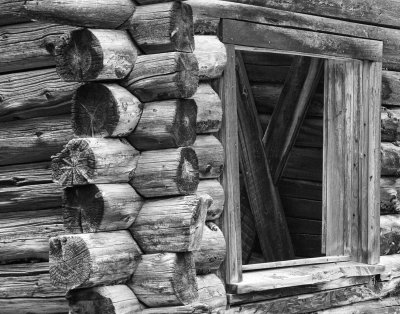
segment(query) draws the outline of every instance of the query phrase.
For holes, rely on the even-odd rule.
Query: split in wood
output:
[[[206,195],[198,196],[194,195],[154,200],[149,200],[145,202],[136,219],[130,229],[133,236],[144,253],[175,252],[185,252],[199,250],[203,234],[203,228],[205,221],[207,211],[212,202],[211,196]]]
[[[106,232],[72,235],[66,235],[55,237],[50,239],[50,277],[53,285],[70,289],[89,287],[114,283],[125,282],[134,272],[141,257],[141,251],[127,229],[122,231]]]

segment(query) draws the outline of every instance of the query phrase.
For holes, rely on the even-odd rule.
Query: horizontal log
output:
[[[123,30],[87,29],[77,29],[61,37],[55,49],[55,59],[58,73],[63,80],[68,81],[75,81],[79,82],[83,81],[106,80],[120,80],[127,76],[132,70],[135,64],[137,56],[137,50],[127,32]]]
[[[198,288],[196,280],[196,276],[194,266],[194,261],[192,253],[161,253],[159,254],[151,254],[143,255],[142,259],[128,284],[128,286],[132,289],[139,300],[147,306],[154,307],[180,305],[187,305],[198,300]]]
[[[400,147],[397,145],[390,143],[386,143],[382,142],[381,145],[381,175],[384,176],[392,176],[396,177],[400,176]]]
[[[218,178],[222,174],[224,163],[224,150],[221,143],[215,136],[211,135],[198,135],[196,140],[192,147],[195,151],[197,155],[199,163],[199,174],[201,179]]]
[[[195,94],[192,97],[196,103],[197,107],[196,131],[198,134],[207,133],[212,133],[217,132],[220,130],[222,118],[222,104],[220,99],[218,95],[212,88],[208,83],[200,83]]]
[[[136,219],[143,204],[143,200],[128,183],[122,183],[120,184],[101,184],[71,187],[64,190],[64,196],[63,212],[64,222],[64,226],[67,231],[73,233],[84,233],[104,231],[121,230],[128,229]]]
[[[11,187],[31,185],[52,183],[51,167],[50,162],[42,162],[38,163],[32,163],[17,165],[13,165],[0,167],[0,187]]]
[[[130,172],[136,168],[139,156],[139,152],[134,149],[126,140],[118,139],[88,138],[83,139],[74,139],[68,142],[62,151],[52,158],[53,180],[63,186],[82,185],[96,183],[123,183],[129,181]]]
[[[199,196],[193,195],[180,197],[159,199],[160,200],[147,200],[144,204],[137,217],[130,229],[133,236],[145,254],[165,252],[183,252],[194,251],[200,249],[205,221],[207,211],[212,202],[211,196],[205,195]]]
[[[193,18],[191,7],[184,2],[178,1],[172,1],[170,2],[138,6],[133,14],[122,27],[127,28],[135,41],[142,50],[147,54],[151,54],[174,51],[189,52],[193,52],[195,44],[194,41]]]
[[[199,298],[198,302],[205,304],[210,306],[211,313],[216,313],[225,312],[227,305],[227,300],[226,295],[225,286],[223,282],[217,275],[213,274],[206,275],[198,276],[196,278],[198,286]]]
[[[381,214],[387,214],[400,213],[400,179],[393,177],[382,177],[380,180],[380,210]]]
[[[148,102],[152,101],[179,98],[188,98],[194,95],[198,86],[198,63],[194,54],[190,53],[174,52],[149,55],[142,55],[137,58],[135,66],[131,73],[120,83],[143,102]]]
[[[54,65],[54,48],[59,38],[63,33],[71,31],[76,28],[69,26],[44,23],[30,22],[22,24],[4,26],[0,27],[0,32],[2,35],[2,39],[0,42],[0,73],[32,69]],[[3,4],[0,4],[2,8],[3,13]]]
[[[125,89],[117,84],[109,83],[87,83],[77,89],[74,101],[72,107],[72,127],[76,135],[83,137],[87,136],[98,137],[121,137],[126,136],[132,132],[137,125],[142,113],[142,105],[138,99]]]
[[[199,74],[200,80],[208,80],[218,78],[221,76],[226,66],[227,60],[227,55],[225,45],[221,42],[217,36],[197,35],[195,37],[195,47],[194,53],[198,61],[199,67]]]
[[[15,24],[27,21],[30,19],[26,16],[26,12],[23,10],[24,0],[17,0],[13,1],[5,0],[0,0],[0,6],[2,9],[0,13],[0,26],[4,25]]]
[[[130,179],[129,183],[133,186],[138,193],[144,197],[155,197],[192,194],[196,191],[199,181],[199,167],[198,158],[194,150],[188,147],[170,149],[151,151],[146,151],[141,153],[136,169],[130,175]]]
[[[4,299],[0,299],[0,306],[2,310],[2,314],[24,314],[28,313],[43,314],[53,313],[68,314],[68,304],[65,297],[47,297],[45,298],[22,298]]]
[[[2,153],[0,156],[0,165],[4,165],[17,164],[50,160],[50,156],[56,153],[74,136],[70,124],[70,116],[61,116],[36,118],[18,121],[12,121],[1,123],[0,130],[0,149]]]
[[[212,221],[218,219],[221,215],[223,211],[224,207],[225,199],[225,194],[221,183],[214,179],[212,180],[200,180],[196,193],[199,195],[206,194],[210,195],[213,200],[211,205],[207,211],[206,221]]]
[[[78,83],[68,83],[61,80],[56,72],[55,68],[39,70],[0,75],[0,122],[13,120],[28,119],[43,116],[52,116],[70,113],[72,102],[74,92],[79,85]]]
[[[35,211],[37,210],[18,212],[2,213],[0,219],[0,261],[9,263],[13,261],[36,260],[48,261],[49,257],[49,248],[48,244],[49,238],[64,233],[62,218],[62,212],[61,208],[54,208],[50,209]]]
[[[400,104],[400,73],[392,71],[382,71],[382,104],[384,105],[388,105],[399,106]]]
[[[39,210],[51,208],[61,207],[62,201],[62,190],[60,186],[54,183],[49,183],[47,184],[39,184],[16,186],[2,187],[0,190],[0,213],[24,211],[35,210]]]
[[[155,307],[145,309],[141,311],[141,314],[191,314],[210,313],[210,306],[202,303],[199,303],[195,302],[197,303],[192,303],[188,305],[177,306],[159,307],[155,308]]]
[[[141,313],[143,307],[129,287],[125,285],[119,284],[120,285],[106,286],[73,290],[69,292],[66,297],[68,301],[70,314],[77,314],[82,313],[89,314],[108,313],[106,314]]]
[[[152,150],[188,146],[193,144],[196,138],[196,126],[197,108],[194,100],[190,99],[177,99],[147,103],[143,107],[143,112],[136,128],[127,138],[132,145],[139,150]]]
[[[195,265],[197,274],[206,274],[217,271],[220,267],[225,258],[226,254],[226,243],[222,232],[215,223],[209,221],[203,231],[203,235],[201,241],[200,246],[198,250],[194,252]]]
[[[346,306],[329,309],[317,312],[320,314],[338,314],[347,313],[356,314],[373,313],[388,314],[395,313],[400,311],[400,299],[396,296],[389,298],[369,301],[353,304]]]
[[[400,253],[400,225],[399,218],[400,220],[400,215],[384,215],[380,217],[380,255],[389,255],[396,254]]]
[[[400,139],[400,109],[396,108],[388,109],[382,107],[381,116],[381,139],[382,141],[391,142],[399,141]]]
[[[132,15],[135,10],[134,2],[130,0],[117,0],[110,3],[106,0],[99,0],[94,2],[82,0],[64,0],[55,2],[50,0],[27,0],[24,5],[29,17],[34,19],[52,21],[56,23],[74,25],[87,27],[108,28],[117,28],[125,22]]]
[[[134,272],[141,257],[141,251],[128,231],[123,231],[105,232],[74,235],[64,235],[56,237],[50,239],[50,277],[51,281],[54,286],[63,287],[68,290],[76,288],[90,287],[114,283],[125,282]],[[76,269],[72,273],[70,269]]]

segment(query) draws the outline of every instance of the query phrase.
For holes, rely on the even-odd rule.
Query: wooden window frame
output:
[[[379,225],[380,141],[380,105],[382,58],[382,41],[350,37],[228,19],[221,19],[220,30],[220,39],[226,45],[227,55],[227,65],[224,75],[221,79],[220,92],[224,111],[221,133],[221,138],[225,151],[225,167],[222,180],[225,191],[225,207],[222,219],[222,228],[227,242],[227,255],[224,267],[227,286],[237,288],[237,284],[242,282],[242,272],[247,270],[251,271],[275,267],[291,267],[299,265],[352,261],[368,264],[379,264]],[[325,59],[323,178],[323,234],[322,249],[326,251],[327,257],[242,266],[241,253],[241,237],[239,176],[238,125],[236,91],[235,50],[242,51],[253,51],[308,56]]]

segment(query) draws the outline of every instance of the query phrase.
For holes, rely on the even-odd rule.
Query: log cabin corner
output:
[[[190,0],[182,1],[148,0],[0,0],[0,313],[7,314],[256,313],[399,313],[400,305],[400,3],[390,0],[373,3],[357,0],[324,2],[319,0]]]

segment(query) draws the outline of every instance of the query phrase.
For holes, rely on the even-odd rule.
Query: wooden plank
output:
[[[291,54],[295,54],[336,59],[357,59],[373,61],[382,61],[382,42],[373,40],[368,40],[337,35],[318,33],[311,31],[283,28],[248,22],[224,19],[222,23],[221,36],[223,42],[238,45],[238,50],[241,47],[250,47],[263,48],[272,51]]]
[[[329,18],[292,12],[286,9],[281,10],[245,5],[238,3],[232,3],[224,1],[194,0],[189,0],[186,2],[193,6],[195,29],[208,28],[208,33],[215,33],[220,18],[234,19],[271,25],[316,31],[321,33],[345,35],[346,36],[380,40],[383,42],[383,58],[384,68],[392,70],[400,70],[400,58],[398,53],[400,46],[400,42],[398,39],[400,35],[400,30],[356,23],[344,21],[336,18]],[[282,2],[274,3],[278,6]],[[319,2],[317,8],[322,7]],[[367,21],[370,23],[373,19]]]
[[[307,57],[295,57],[285,82],[277,105],[274,110],[269,124],[262,140],[271,171],[272,177],[275,184],[280,180],[284,168],[289,157],[289,153],[295,142],[302,123],[307,112],[311,97],[313,96],[320,78],[323,60]]]
[[[242,173],[249,199],[251,211],[255,219],[255,224],[261,248],[264,258],[268,261],[272,261],[289,259],[294,257],[292,245],[278,191],[273,182],[263,146],[260,136],[261,132],[261,127],[257,116],[255,107],[248,89],[249,84],[246,84],[247,77],[243,73],[238,75],[237,94],[238,110],[239,132],[239,144],[240,162]],[[246,71],[242,66],[238,73]],[[242,62],[237,62],[239,70]],[[263,176],[258,175],[262,172]]]
[[[41,67],[54,66],[54,50],[56,42],[63,33],[76,29],[74,27],[63,25],[34,22],[0,27],[0,33],[1,37],[0,46],[0,73],[22,70],[32,69]]]
[[[244,271],[264,270],[262,269],[280,268],[297,266],[308,265],[323,264],[327,263],[342,262],[349,261],[351,257],[345,256],[331,256],[327,257],[320,257],[309,259],[299,259],[284,261],[273,262],[267,263],[263,263],[247,265],[243,265],[242,270]]]
[[[294,197],[288,196],[281,196],[282,203],[287,217],[293,217],[311,219],[322,221],[322,202],[317,200],[313,200]]]
[[[235,50],[233,45],[226,45],[227,55],[227,63],[222,80],[220,94],[223,107],[223,118],[221,128],[221,141],[223,145],[225,154],[224,167],[222,180],[225,193],[225,207],[222,216],[222,230],[224,234],[226,242],[227,253],[224,265],[225,282],[229,284],[242,281],[242,277],[241,268],[242,264],[241,255],[241,233],[236,231],[240,229],[240,204],[239,171],[238,130],[236,87],[235,56]]]
[[[304,234],[296,234],[292,233],[291,236],[296,256],[304,258],[315,258],[320,257],[325,255],[325,253],[322,253],[321,245],[322,239],[322,235]]]
[[[322,183],[318,182],[303,180],[299,180],[287,178],[283,178],[280,183],[279,186],[280,195],[284,197],[292,197],[303,198],[313,200],[322,201]]]
[[[286,217],[288,225],[289,231],[292,234],[304,234],[317,235],[321,235],[322,226],[322,222],[319,220],[315,220],[295,217]]]
[[[298,286],[321,283],[335,280],[345,278],[376,275],[385,270],[384,266],[376,265],[368,265],[355,262],[341,262],[337,263],[310,265],[293,267],[249,272],[243,273],[243,282],[228,285],[231,289],[232,293],[242,294],[243,293],[289,287]]]

